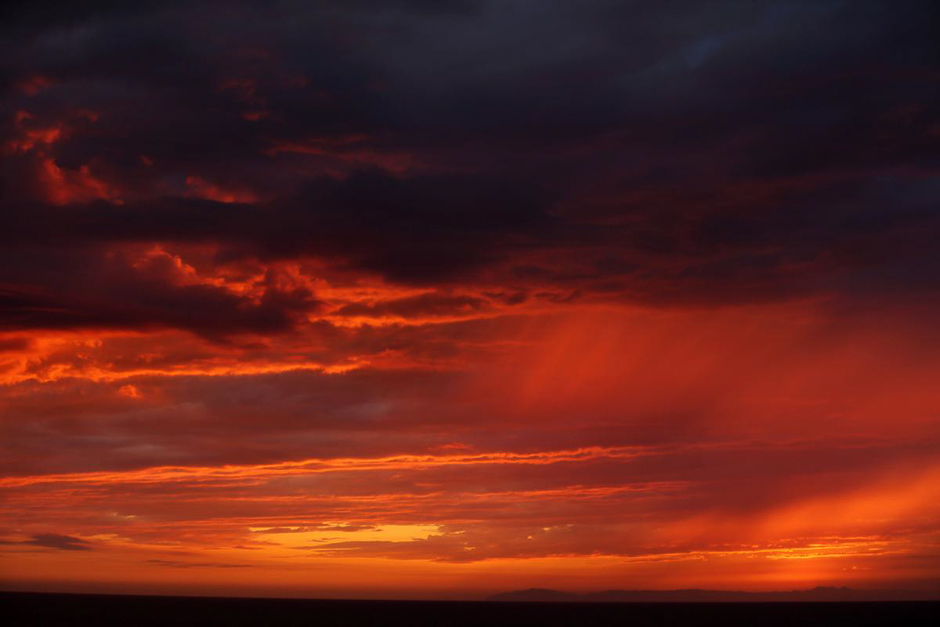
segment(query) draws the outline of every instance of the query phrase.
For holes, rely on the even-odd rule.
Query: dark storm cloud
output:
[[[622,299],[659,304],[724,304],[823,294],[848,298],[894,291],[933,292],[937,252],[926,243],[940,235],[936,206],[938,49],[930,28],[938,14],[932,2],[762,2],[693,6],[686,3],[355,3],[342,4],[154,4],[134,8],[107,2],[70,9],[47,20],[26,4],[12,8],[6,27],[4,136],[21,148],[7,150],[2,171],[5,190],[0,238],[28,258],[47,243],[65,250],[135,241],[208,243],[218,247],[217,261],[314,258],[409,285],[502,284],[518,293],[554,288],[581,298]],[[211,288],[134,289],[135,276],[104,277],[115,294],[148,293],[148,313],[120,311],[96,301],[81,305],[40,276],[66,259],[55,254],[3,277],[6,328],[158,324],[206,334],[216,313],[234,329],[262,333],[289,327],[292,314],[307,308],[303,298],[272,292],[270,305],[249,305]],[[65,173],[82,172],[107,185],[112,199],[88,202],[95,185],[59,193],[76,201],[65,207],[44,204],[50,159]],[[51,127],[62,128],[56,138],[26,149],[27,139]],[[92,277],[97,261],[67,271]],[[205,311],[200,322],[173,311]],[[47,82],[31,91],[23,86],[38,76]]]
[[[7,273],[10,287],[0,286],[0,330],[91,328],[119,329],[180,328],[216,341],[237,333],[280,333],[290,330],[304,313],[314,310],[319,305],[307,288],[280,288],[272,271],[265,278],[260,300],[252,299],[213,285],[180,283],[177,269],[168,257],[155,257],[134,264],[116,254],[104,259],[86,253],[43,251],[17,251],[16,258],[21,265]],[[12,255],[1,254],[6,258],[14,263]]]
[[[37,534],[30,540],[24,543],[47,548],[74,551],[86,551],[91,549],[87,542],[78,538],[66,535],[51,533]]]
[[[428,317],[457,315],[483,312],[490,308],[490,304],[486,299],[469,296],[452,295],[433,293],[427,293],[420,295],[376,303],[353,303],[344,306],[335,313],[341,316],[356,316],[379,317],[383,316],[420,317]]]
[[[406,283],[423,283],[452,278],[505,255],[509,239],[534,237],[550,228],[551,221],[532,183],[498,176],[430,175],[401,180],[377,170],[365,170],[339,181],[322,177],[310,182],[297,195],[267,204],[226,204],[197,200],[173,199],[118,205],[99,202],[70,207],[69,214],[48,206],[25,204],[3,213],[3,240],[12,245],[52,243],[67,245],[124,241],[217,241],[227,249],[229,257],[252,255],[267,259],[282,259],[302,255],[320,255]]]

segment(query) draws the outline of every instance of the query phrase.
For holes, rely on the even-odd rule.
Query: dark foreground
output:
[[[448,626],[469,625],[532,625],[539,626],[574,625],[660,626],[811,625],[881,625],[902,626],[934,623],[940,615],[940,602],[830,603],[540,603],[363,601],[221,598],[5,593],[0,592],[0,615],[5,625],[167,626],[190,625],[210,626],[273,625],[347,626],[370,625]]]

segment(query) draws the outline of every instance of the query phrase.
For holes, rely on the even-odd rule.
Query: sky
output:
[[[672,2],[410,0],[326,2],[4,2],[0,43],[0,589],[325,597],[464,598],[519,588],[788,590],[824,586],[940,592],[940,52],[937,2]]]

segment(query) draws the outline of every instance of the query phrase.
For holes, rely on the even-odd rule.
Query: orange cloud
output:
[[[189,195],[196,197],[223,203],[252,203],[258,201],[258,197],[253,192],[246,190],[237,190],[209,182],[202,178],[194,175],[188,175],[185,181],[187,189]]]

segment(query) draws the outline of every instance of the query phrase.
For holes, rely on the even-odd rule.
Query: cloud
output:
[[[191,37],[184,26],[206,18],[178,4],[161,11],[161,20],[136,19],[110,4],[67,14],[62,23],[93,23],[82,39],[55,39],[59,23],[38,24],[22,12],[23,23],[53,33],[30,43],[10,61],[12,74],[49,76],[49,88],[33,96],[16,89],[7,94],[8,110],[29,113],[10,131],[68,128],[45,145],[15,151],[9,160],[3,231],[8,242],[78,246],[147,241],[200,242],[221,248],[219,258],[316,259],[411,286],[486,282],[517,290],[556,288],[591,297],[676,306],[771,301],[889,289],[869,273],[869,265],[890,255],[899,273],[915,278],[937,262],[929,243],[937,234],[930,167],[932,49],[923,46],[926,5],[911,3],[895,13],[870,2],[851,15],[872,45],[862,47],[843,25],[847,8],[793,2],[786,11],[757,5],[743,12],[722,6],[685,12],[665,22],[653,9],[623,18],[622,7],[558,4],[537,20],[480,3],[460,3],[460,10],[427,11],[396,4],[383,9],[353,5],[330,16],[349,39],[332,37],[319,7],[298,9],[289,22],[309,25],[309,36],[299,40],[281,17],[253,4],[242,9],[268,26],[231,51]],[[43,203],[42,163],[51,164],[79,192],[67,213]],[[381,159],[349,158],[351,149],[361,154],[396,155],[431,167],[403,170]],[[216,32],[242,33],[239,13],[216,16]],[[140,68],[176,67],[172,80]],[[286,142],[306,142],[307,150],[277,150]],[[21,305],[49,311],[60,304],[41,301]],[[244,321],[248,327],[284,326],[284,322]],[[268,116],[246,121],[246,112],[264,109]],[[903,244],[912,232],[921,240],[914,248]],[[351,49],[347,39],[376,43]],[[190,180],[213,192],[195,194]],[[567,40],[566,47],[532,45]],[[70,324],[63,316],[40,324]],[[514,35],[525,24],[525,43]]]
[[[85,541],[71,536],[52,533],[44,533],[33,536],[26,544],[47,548],[71,551],[86,551],[91,550],[91,546]]]
[[[395,585],[441,585],[496,559],[529,573],[526,559],[586,575],[576,585],[631,579],[657,585],[754,582],[841,583],[844,577],[936,578],[934,493],[923,475],[936,457],[940,277],[936,2],[634,3],[361,1],[338,4],[189,3],[74,3],[40,11],[28,3],[4,4],[0,97],[0,458],[3,519],[31,546],[87,551],[90,561],[132,553],[144,580],[187,568],[235,578],[243,561],[280,574],[388,559]],[[36,572],[67,570],[69,553],[30,550]],[[377,529],[436,529],[405,542]],[[172,543],[187,559],[165,559]]]
[[[214,284],[189,281],[171,257],[165,255],[149,256],[136,260],[113,254],[101,256],[94,254],[65,251],[44,255],[47,261],[52,257],[62,264],[42,267],[32,266],[10,274],[24,282],[0,290],[0,330],[109,328],[128,329],[174,328],[187,330],[210,339],[222,339],[231,334],[246,333],[274,334],[289,331],[304,313],[315,310],[318,304],[309,290],[301,286],[283,288],[277,284],[277,275],[273,270],[259,280],[257,295],[246,297]],[[33,255],[21,252],[20,260]]]
[[[335,315],[353,317],[373,317],[394,316],[406,318],[421,317],[439,317],[468,315],[475,315],[492,309],[487,299],[473,296],[427,293],[419,295],[372,303],[366,303],[358,302],[345,305],[335,312]]]
[[[188,562],[172,560],[154,559],[150,559],[146,562],[164,567],[185,569],[192,568],[251,568],[252,564],[243,564],[216,562]]]
[[[12,352],[24,350],[29,347],[31,343],[29,338],[11,337],[0,339],[0,353],[5,352]]]

